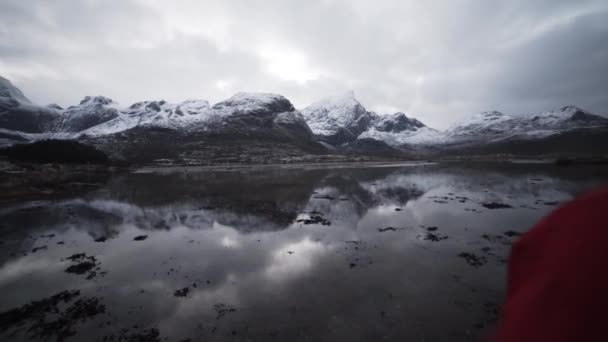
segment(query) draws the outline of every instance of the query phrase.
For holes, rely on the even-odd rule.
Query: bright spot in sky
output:
[[[294,81],[301,84],[310,81],[318,79],[321,75],[321,72],[310,65],[305,55],[292,49],[275,46],[266,45],[261,47],[258,51],[259,55],[266,61],[266,71],[272,75],[282,80],[289,81]]]
[[[232,80],[224,79],[220,79],[215,82],[215,84],[216,88],[223,91],[228,89],[232,87],[234,85],[234,81]]]

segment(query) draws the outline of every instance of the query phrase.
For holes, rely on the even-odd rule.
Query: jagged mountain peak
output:
[[[244,112],[252,112],[265,111],[277,113],[294,111],[295,109],[288,99],[281,95],[270,93],[257,93],[239,92],[231,97],[214,105],[212,108],[216,110],[226,110]]]
[[[31,104],[31,100],[27,99],[20,89],[13,85],[11,81],[1,76],[0,77],[0,102],[7,104],[11,103],[14,106],[20,103],[25,104]]]
[[[358,139],[366,139],[370,138],[383,141],[392,146],[397,146],[417,144],[424,145],[431,144],[443,138],[443,133],[428,127],[417,119],[408,117],[404,112],[397,112],[392,114],[380,115],[375,117],[369,129],[359,135]]]
[[[114,104],[115,102],[111,99],[107,97],[103,96],[86,96],[80,101],[79,105],[95,104],[106,105]]]
[[[560,111],[565,112],[580,112],[578,111],[586,112],[586,111],[576,106],[572,105],[568,105],[561,108],[560,107]]]
[[[52,109],[59,111],[62,111],[64,108],[59,105],[55,103],[49,103],[51,104],[47,104],[46,107]]]
[[[377,118],[373,124],[373,128],[379,131],[384,132],[388,132],[397,133],[402,132],[408,130],[416,130],[419,128],[425,127],[427,126],[417,119],[408,117],[405,113],[401,112],[379,116]]]
[[[351,141],[368,128],[375,115],[367,111],[363,105],[355,98],[354,92],[350,91],[322,99],[301,110],[302,114],[313,132],[320,140],[336,145]]]
[[[40,133],[47,132],[53,129],[59,115],[58,111],[54,109],[36,105],[26,98],[22,91],[12,84],[12,82],[5,78],[0,76],[0,128],[4,129],[30,133]]]
[[[509,116],[499,111],[495,110],[492,110],[488,111],[483,111],[477,114],[473,114],[472,117],[481,119],[484,121],[494,121],[509,118]]]
[[[317,110],[325,110],[329,112],[336,112],[342,110],[349,109],[354,107],[359,106],[363,107],[356,97],[354,91],[350,90],[345,92],[336,94],[336,95],[325,97],[313,103],[301,111],[304,112],[311,112]]]

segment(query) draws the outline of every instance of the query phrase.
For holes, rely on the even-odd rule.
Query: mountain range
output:
[[[143,163],[160,162],[194,164],[224,162],[234,162],[303,161],[339,155],[369,155],[404,156],[438,154],[491,154],[540,155],[565,153],[592,154],[608,152],[608,118],[588,112],[575,106],[568,106],[556,110],[526,115],[508,115],[494,110],[473,115],[443,131],[434,129],[402,112],[391,114],[380,114],[367,110],[351,92],[323,99],[300,110],[296,109],[288,99],[280,95],[264,93],[239,93],[212,106],[206,100],[189,100],[178,103],[170,103],[163,100],[139,102],[125,107],[104,96],[87,96],[76,105],[64,108],[54,104],[43,106],[33,103],[7,79],[0,77],[0,146],[51,138],[75,140],[98,147],[114,159]]]

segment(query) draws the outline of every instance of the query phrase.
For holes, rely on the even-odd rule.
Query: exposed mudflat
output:
[[[333,341],[393,340],[406,341],[478,341],[491,332],[499,314],[505,290],[506,264],[511,246],[540,218],[581,192],[608,181],[608,169],[600,166],[561,168],[549,164],[529,163],[498,164],[428,163],[313,165],[298,167],[185,168],[143,169],[135,173],[89,173],[71,179],[75,186],[56,185],[50,180],[11,194],[0,206],[0,341]]]

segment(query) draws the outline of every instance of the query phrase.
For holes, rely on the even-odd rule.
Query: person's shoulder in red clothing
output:
[[[494,338],[495,342],[512,341],[573,341],[608,340],[608,331],[605,327],[608,319],[608,186],[597,191],[583,195],[562,206],[543,219],[515,243],[509,261],[507,296],[503,309],[502,318]]]

